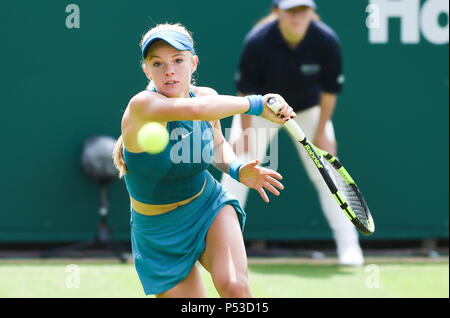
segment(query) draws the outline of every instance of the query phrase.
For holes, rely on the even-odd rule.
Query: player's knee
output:
[[[248,279],[246,275],[242,274],[235,277],[231,277],[230,275],[222,275],[214,280],[214,284],[216,287],[219,293],[222,297],[233,298],[246,298],[251,297],[251,293]]]

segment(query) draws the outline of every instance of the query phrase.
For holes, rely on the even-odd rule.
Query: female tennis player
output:
[[[316,146],[336,156],[337,150],[333,126],[331,119],[343,81],[340,44],[336,35],[331,29],[319,20],[315,12],[315,4],[313,0],[274,0],[271,14],[259,22],[250,32],[246,38],[236,78],[237,95],[254,94],[262,94],[269,91],[281,94],[294,109],[297,115],[296,120],[299,125]],[[295,142],[300,157],[308,175],[318,192],[320,204],[333,233],[337,248],[339,265],[363,265],[363,255],[359,244],[357,232],[352,224],[340,210],[318,171],[300,144]],[[229,141],[240,158],[257,158],[263,162],[267,145],[278,129],[269,129],[280,127],[258,118],[244,115],[234,116]],[[222,185],[237,197],[244,208],[249,190],[240,185],[226,175],[222,179]],[[262,136],[256,141],[254,132],[263,127],[267,128],[269,138]],[[247,137],[252,141],[249,145]],[[264,147],[255,147],[262,144]]]
[[[136,270],[146,294],[153,294],[159,297],[207,297],[196,262],[198,261],[210,272],[214,285],[221,297],[252,297],[247,275],[247,259],[242,233],[245,222],[245,213],[237,200],[223,189],[207,170],[211,163],[243,184],[258,191],[262,198],[268,203],[267,190],[278,196],[283,187],[279,180],[283,177],[275,171],[258,166],[257,160],[245,163],[238,160],[222,134],[219,119],[237,114],[246,113],[259,116],[281,125],[288,118],[297,116],[281,96],[274,94],[240,97],[219,95],[211,88],[193,86],[191,80],[198,64],[198,57],[195,53],[191,34],[180,24],[164,24],[157,26],[146,33],[141,42],[145,73],[151,82],[150,88],[132,97],[123,115],[121,127],[122,135],[118,140],[114,152],[114,161],[125,181],[131,203],[131,241]],[[148,154],[137,144],[137,134],[142,125],[150,121],[157,121],[166,126],[170,136],[169,144],[163,152],[155,155]],[[284,105],[277,117],[264,103],[273,95]]]

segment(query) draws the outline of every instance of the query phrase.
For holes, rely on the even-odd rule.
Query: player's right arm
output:
[[[246,129],[251,127],[251,115],[241,114],[241,123],[243,131],[247,130]],[[246,94],[239,92],[236,94],[239,96],[243,96],[248,95],[250,94]]]
[[[146,121],[156,121],[161,122],[187,120],[193,120],[210,121],[225,118],[233,115],[247,112],[250,106],[248,98],[224,95],[210,95],[191,98],[170,98],[155,92],[142,91],[135,96],[130,100],[129,107],[130,114]],[[268,94],[263,97],[264,101],[264,109],[261,116],[276,123],[283,124],[286,118],[292,115],[292,109],[284,100],[280,95]],[[267,107],[266,102],[271,96],[275,96],[284,105],[279,113],[284,115],[284,119],[278,117]]]

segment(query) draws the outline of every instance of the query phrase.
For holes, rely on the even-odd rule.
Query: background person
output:
[[[236,77],[236,84],[238,95],[255,94],[263,94],[270,91],[281,94],[297,114],[296,121],[316,146],[336,156],[337,149],[333,126],[331,119],[343,81],[341,51],[338,39],[333,30],[319,20],[315,12],[316,5],[313,0],[274,0],[271,14],[260,21],[249,33],[246,37]],[[309,177],[317,190],[321,207],[332,230],[336,245],[339,265],[362,265],[364,261],[358,238],[358,233],[352,224],[342,212],[316,168],[300,144],[295,142],[299,155]],[[277,130],[271,129],[280,127],[254,117],[243,115],[233,117],[231,132],[229,141],[240,158],[256,158],[263,160],[267,147],[257,147],[260,143],[256,139],[257,128],[267,128],[270,137],[266,139],[266,146]],[[248,190],[224,174],[222,178],[222,185],[236,196],[242,205],[245,206],[248,194]]]

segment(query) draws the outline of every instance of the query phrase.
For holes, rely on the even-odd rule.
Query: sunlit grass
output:
[[[447,261],[442,263],[387,263],[368,265],[360,267],[342,267],[326,264],[313,265],[309,264],[249,264],[249,276],[252,292],[255,297],[310,298],[359,297],[373,298],[388,297],[449,297],[449,265]],[[74,267],[66,263],[33,262],[28,264],[23,261],[15,263],[0,263],[0,297],[87,297],[123,297],[132,298],[145,296],[134,268],[133,264],[99,263],[78,262],[73,260]],[[209,297],[218,297],[208,272],[201,267],[202,275]]]

